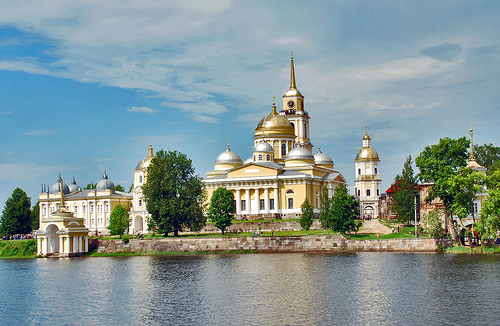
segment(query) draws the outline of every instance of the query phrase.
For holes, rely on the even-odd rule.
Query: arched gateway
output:
[[[57,211],[47,218],[42,218],[40,222],[40,229],[36,231],[37,239],[37,251],[39,255],[46,256],[56,255],[66,257],[79,253],[88,252],[88,236],[89,230],[85,227],[83,218],[77,218],[65,207],[64,200],[64,192],[61,191],[61,202]],[[63,182],[61,178],[61,189]]]

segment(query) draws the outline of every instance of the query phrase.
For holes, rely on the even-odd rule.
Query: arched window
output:
[[[370,196],[370,189],[367,189],[366,191],[366,195],[369,196]]]
[[[261,155],[260,153],[258,157],[259,161],[262,161],[263,159],[262,153]]]
[[[288,198],[288,209],[293,209],[293,198]]]
[[[290,190],[287,190],[286,195],[294,195],[294,191],[292,189],[288,189]]]
[[[375,174],[379,174],[377,173],[378,171],[376,167],[375,166],[374,172],[375,170]]]
[[[282,154],[281,152],[282,156],[284,156],[286,155],[286,145],[284,142],[281,147],[282,147],[281,150]]]
[[[293,128],[293,129],[295,133],[295,126],[293,122],[291,122],[291,124]]]
[[[270,156],[271,158],[270,154],[267,154],[266,157],[266,161],[270,161],[271,160]]]
[[[358,175],[361,175],[361,169],[358,169]]]

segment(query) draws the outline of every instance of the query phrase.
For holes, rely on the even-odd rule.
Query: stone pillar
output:
[[[78,239],[79,246],[78,247],[78,252],[82,252],[83,250],[83,236],[79,236]]]
[[[265,188],[264,191],[265,210],[265,213],[269,213],[269,188]]]
[[[37,253],[38,255],[41,251],[42,253],[42,244],[40,235],[38,235],[37,238]]]
[[[88,236],[85,236],[85,252],[88,252]]]
[[[235,194],[236,206],[236,213],[237,215],[241,214],[241,200],[240,189],[237,189]]]
[[[63,241],[63,237],[61,236],[59,236],[59,253],[64,253]]]
[[[67,238],[68,244],[68,253],[73,253],[72,246],[74,249],[74,244],[73,237],[70,237],[69,234]]]
[[[246,209],[248,214],[252,213],[251,212],[250,194],[250,189],[248,188],[244,191],[246,191],[245,196],[246,194],[246,205],[247,205]]]

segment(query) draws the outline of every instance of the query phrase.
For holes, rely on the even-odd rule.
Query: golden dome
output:
[[[362,147],[358,152],[356,156],[355,162],[368,161],[380,161],[379,157],[376,151],[373,147],[369,146],[370,147]]]
[[[255,130],[255,136],[274,135],[286,135],[295,136],[294,130],[291,124],[288,119],[283,116],[277,114],[276,109],[275,103],[273,103],[273,108],[271,114],[261,119],[257,126]]]

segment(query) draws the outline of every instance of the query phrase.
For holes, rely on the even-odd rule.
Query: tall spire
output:
[[[469,124],[471,125],[470,132],[470,154],[469,161],[476,161],[476,159],[474,153],[473,138],[473,134],[472,123]]]
[[[290,89],[296,89],[295,75],[294,71],[294,67],[293,52],[291,52],[291,76],[290,85]]]

